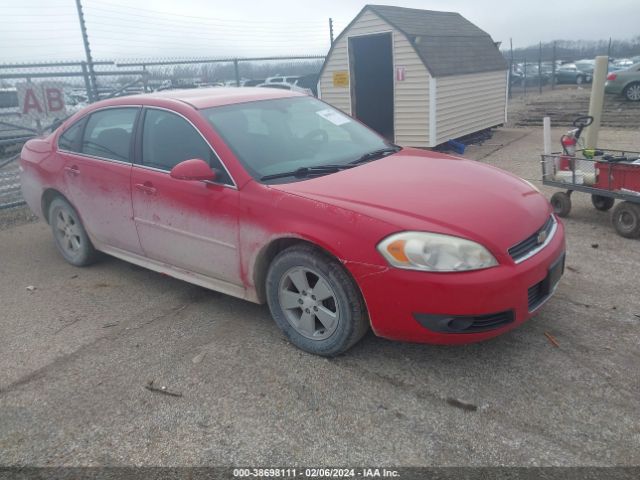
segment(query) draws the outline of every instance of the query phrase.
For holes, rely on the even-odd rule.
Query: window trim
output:
[[[233,189],[238,190],[237,184],[234,178],[231,174],[226,165],[218,153],[208,140],[194,124],[193,122],[184,115],[174,110],[163,107],[147,105],[142,105],[143,110],[138,118],[138,126],[134,143],[135,151],[133,157],[133,164],[137,167],[163,173],[169,174],[170,170],[163,169],[142,164],[142,136],[144,128],[144,120],[146,116],[146,112],[151,109],[165,111],[178,116],[182,118],[197,132],[214,154],[215,158],[219,161],[230,180],[231,184],[215,181],[203,181],[206,183],[210,183]]]
[[[113,106],[107,106],[90,111],[60,133],[56,140],[56,145],[57,151],[73,155],[77,155],[86,158],[128,165],[134,165],[134,153],[135,139],[137,135],[138,126],[143,106],[141,105],[115,105]],[[133,108],[138,109],[132,128],[132,138],[133,140],[130,145],[130,160],[126,161],[93,155],[87,154],[83,152],[76,152],[63,149],[59,147],[59,140],[62,135],[71,128],[81,122],[85,123],[81,126],[80,141],[80,148],[82,147],[86,126],[90,117],[95,113],[101,112],[106,110],[115,109],[123,109],[125,108]]]

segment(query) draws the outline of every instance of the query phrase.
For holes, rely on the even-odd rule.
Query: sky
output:
[[[248,57],[278,55],[324,55],[329,49],[329,17],[333,18],[336,35],[346,26],[367,2],[353,0],[223,0],[156,0],[152,1],[100,0],[82,0],[93,59],[127,59],[197,57]],[[378,3],[416,8],[458,12],[507,46],[511,37],[515,48],[558,39],[627,39],[640,35],[640,0],[561,0],[506,1],[490,0],[383,0]],[[0,5],[0,63],[43,61],[80,60],[84,58],[75,0],[1,0]]]

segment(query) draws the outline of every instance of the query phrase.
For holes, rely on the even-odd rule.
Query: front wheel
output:
[[[551,198],[550,202],[556,214],[561,217],[566,217],[570,213],[571,207],[571,200],[569,194],[564,192],[555,192]]]
[[[634,82],[625,87],[623,94],[626,99],[630,101],[640,101],[640,82]]]
[[[636,238],[640,237],[640,205],[626,201],[622,201],[616,206],[612,213],[612,222],[615,229],[619,235],[628,238]]]
[[[53,200],[49,209],[49,221],[53,234],[56,247],[66,261],[76,266],[86,266],[95,262],[99,255],[99,252],[94,247],[89,238],[75,209],[65,200],[59,197]]]
[[[355,283],[340,263],[320,250],[308,245],[297,245],[289,248],[278,254],[269,267],[266,283],[267,302],[275,322],[293,344],[299,348],[313,354],[325,356],[334,356],[343,353],[360,340],[368,329],[369,323],[363,300]]]
[[[610,210],[613,206],[615,202],[614,198],[597,195],[592,195],[592,203],[596,209],[602,211],[606,211]]]

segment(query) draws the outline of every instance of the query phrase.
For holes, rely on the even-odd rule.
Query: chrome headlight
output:
[[[390,265],[398,268],[437,272],[445,272],[466,271],[484,269],[498,265],[497,260],[485,247],[475,242],[457,237],[440,234],[424,232],[401,232],[388,237],[378,244],[377,248]]]

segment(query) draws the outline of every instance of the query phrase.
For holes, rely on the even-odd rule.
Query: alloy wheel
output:
[[[640,84],[636,84],[628,87],[627,90],[626,95],[629,100],[636,101],[640,101]]]
[[[76,255],[80,250],[82,246],[82,237],[80,227],[76,219],[67,211],[61,209],[57,212],[56,217],[55,230],[57,238],[61,247],[71,255]]]
[[[337,328],[340,321],[340,315],[337,301],[337,297],[328,280],[315,270],[304,267],[294,267],[286,272],[282,277],[278,291],[278,300],[287,320],[300,335],[313,340],[323,340],[331,336]]]

